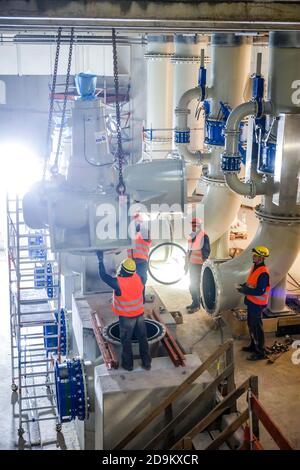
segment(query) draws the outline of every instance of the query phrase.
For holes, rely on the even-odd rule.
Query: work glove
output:
[[[97,253],[96,254],[98,258],[99,262],[103,262],[103,251],[99,250],[95,252]]]
[[[244,288],[246,285],[246,283],[242,284],[239,284],[237,287],[237,291],[240,293],[244,293]]]

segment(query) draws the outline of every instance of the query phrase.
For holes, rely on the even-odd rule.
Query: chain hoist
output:
[[[51,169],[51,174],[56,174],[58,171],[58,161],[60,152],[61,142],[62,138],[63,128],[65,124],[65,118],[67,101],[69,86],[71,67],[72,59],[72,55],[74,39],[74,28],[71,28],[70,41],[67,70],[65,87],[64,96],[63,107],[59,132],[56,154],[54,163]]]
[[[52,126],[53,116],[54,100],[54,96],[56,88],[57,74],[59,58],[61,38],[62,28],[59,26],[57,36],[57,41],[54,66],[53,75],[50,96],[49,111],[48,120],[47,133],[46,148],[46,152],[44,166],[43,175],[43,179],[45,179],[47,167],[47,162],[49,158],[51,151],[51,140]]]
[[[119,90],[118,64],[117,60],[116,37],[115,29],[112,29],[112,35],[113,57],[113,71],[114,75],[115,95],[116,108],[117,140],[117,153],[119,176],[119,181],[116,187],[116,190],[119,195],[123,195],[126,190],[125,184],[123,178],[123,167],[124,159],[122,145],[121,127],[120,118]]]

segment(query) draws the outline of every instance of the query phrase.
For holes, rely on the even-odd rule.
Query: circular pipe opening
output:
[[[164,336],[166,332],[164,325],[155,320],[149,319],[145,319],[145,323],[147,335],[148,343],[151,344],[155,343],[161,340]],[[120,333],[119,320],[106,326],[103,330],[103,335],[105,339],[114,344],[121,345],[120,337]],[[138,340],[134,335],[132,339],[132,343],[137,344]]]
[[[174,284],[178,282],[185,276],[187,272],[187,268],[184,267],[184,261],[186,257],[186,250],[180,245],[176,243],[172,242],[165,242],[157,245],[152,249],[149,256],[149,260],[148,271],[151,277],[157,282],[164,285],[170,285]],[[153,254],[162,247],[166,248],[167,246],[171,251],[167,261],[171,261],[171,258],[173,258],[173,265],[171,265],[171,269],[165,269],[167,262],[160,264],[156,267],[152,261]],[[154,268],[158,271],[160,267],[162,267],[163,275],[170,278],[175,274],[175,278],[170,281],[160,279],[157,275],[153,273]],[[174,251],[177,247],[177,252]],[[179,276],[177,275],[179,272]],[[182,266],[179,265],[182,264]]]
[[[209,313],[214,313],[216,301],[216,286],[214,276],[212,271],[210,267],[209,266],[205,266],[203,271],[202,278],[202,297],[204,305],[205,310]]]

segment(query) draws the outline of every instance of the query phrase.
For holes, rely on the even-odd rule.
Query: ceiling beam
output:
[[[26,26],[32,29],[39,28],[51,29],[61,26],[69,27],[74,26],[80,30],[104,30],[113,27],[128,31],[144,32],[149,31],[218,31],[267,31],[277,29],[300,29],[300,5],[298,1],[277,0],[273,1],[267,0],[263,1],[251,0],[241,2],[237,0],[225,1],[177,0],[171,1],[115,0],[0,0],[0,27],[6,29]]]

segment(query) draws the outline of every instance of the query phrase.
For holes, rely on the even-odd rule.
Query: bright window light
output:
[[[42,173],[41,162],[29,147],[21,143],[11,143],[7,142],[0,145],[0,158],[1,166],[0,177],[1,187],[7,191],[13,193],[15,193],[22,196],[32,185],[34,183],[40,180]]]

